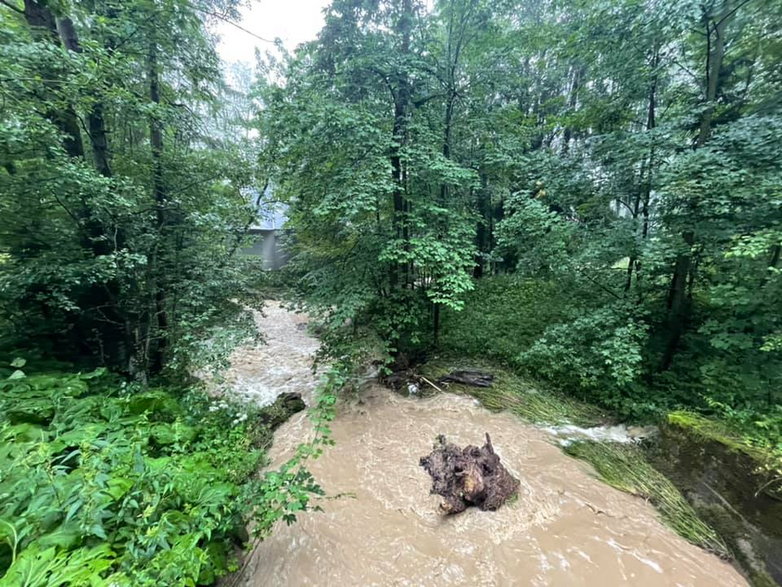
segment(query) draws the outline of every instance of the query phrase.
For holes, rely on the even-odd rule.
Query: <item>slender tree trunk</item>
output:
[[[96,336],[100,352],[100,360],[126,366],[129,350],[132,346],[131,327],[127,317],[120,309],[120,289],[116,280],[88,287],[81,293],[79,305],[83,310],[73,330],[74,335],[80,342]],[[66,17],[56,19],[46,3],[39,0],[24,0],[24,16],[35,38],[76,53],[83,52],[72,19]],[[81,205],[74,213],[83,232],[81,243],[84,248],[96,257],[109,254],[113,251],[111,241],[106,238],[106,228],[95,218],[88,202],[82,198]],[[72,105],[66,105],[56,110],[49,110],[45,115],[63,134],[63,146],[67,154],[73,158],[84,159],[85,155],[78,116]],[[106,133],[101,103],[97,103],[87,113],[96,167],[103,176],[111,176],[105,137]],[[53,91],[60,91],[62,84],[55,74],[45,84]],[[115,240],[115,248],[122,239],[118,236]]]
[[[760,287],[764,287],[768,283],[771,273],[773,269],[777,268],[780,261],[780,254],[782,251],[782,245],[777,244],[772,247],[770,259],[767,268],[766,272],[760,282]]]
[[[407,140],[407,130],[411,96],[410,83],[406,69],[408,63],[403,63],[401,71],[397,73],[396,88],[394,95],[394,111],[393,132],[394,144],[390,158],[392,170],[392,179],[394,184],[393,201],[393,223],[397,238],[402,239],[406,248],[409,235],[407,228],[407,221],[405,217],[408,210],[408,206],[405,195],[406,189],[402,157],[402,151]],[[412,30],[412,5],[411,0],[402,0],[401,13],[396,25],[396,29],[401,38],[399,52],[403,58],[409,55]],[[392,290],[400,286],[402,264],[394,262],[390,270],[390,281]],[[407,277],[405,276],[401,287],[407,287]],[[405,273],[409,272],[406,268]]]
[[[436,302],[433,306],[433,333],[434,345],[437,346],[439,342],[440,333],[441,325],[441,305]]]
[[[479,217],[476,228],[476,243],[478,251],[478,255],[473,273],[474,278],[482,278],[485,272],[485,255],[491,251],[492,225],[493,213],[488,185],[488,178],[485,173],[480,173],[480,187],[477,192],[476,197]]]
[[[450,159],[454,108],[456,99],[455,88],[451,84],[446,102],[444,118],[444,124],[442,154],[445,159]],[[433,302],[433,335],[435,346],[439,340],[441,317],[441,309],[439,303]],[[449,187],[446,183],[442,183],[440,187],[440,205],[444,207],[447,205],[449,191]],[[453,75],[456,65],[455,63],[451,69],[451,83],[456,83],[453,79]],[[442,226],[441,229],[448,230],[447,226]]]
[[[580,65],[574,68],[572,80],[567,104],[570,112],[574,112],[578,104],[578,94],[580,90],[581,80],[585,73],[585,67]],[[569,151],[571,141],[573,134],[573,130],[571,126],[567,125],[564,130],[563,134],[562,153],[565,154]]]
[[[714,110],[720,84],[720,78],[725,52],[725,31],[731,19],[732,12],[721,18],[712,26],[711,19],[708,15],[704,16],[707,34],[706,90],[705,95],[706,108],[700,122],[699,132],[696,143],[697,148],[703,146],[711,135]],[[726,7],[728,11],[732,10],[730,1]]]
[[[637,222],[640,214],[642,219],[640,236],[642,241],[647,238],[649,227],[649,208],[650,204],[655,160],[655,150],[654,137],[650,134],[656,127],[656,103],[658,79],[657,68],[659,64],[659,50],[655,49],[651,58],[650,65],[652,69],[652,76],[648,94],[646,130],[650,135],[649,155],[642,168],[641,178],[641,188],[636,198],[633,210],[633,221]],[[635,271],[637,283],[640,278],[641,265],[637,255],[633,253],[628,261],[627,276],[625,287],[625,293],[629,292],[632,285],[632,278]]]
[[[403,93],[401,86],[397,91],[397,97],[395,105],[393,131],[395,143],[391,155],[392,179],[394,184],[393,201],[393,223],[397,239],[403,238],[403,234],[405,222],[404,215],[406,208],[404,195],[402,161],[401,152],[406,132],[406,106],[399,95]],[[395,262],[391,268],[390,279],[392,290],[399,285],[400,277],[400,264]]]
[[[669,334],[661,364],[661,370],[667,370],[671,365],[690,317],[691,309],[687,293],[693,289],[695,281],[692,253],[696,240],[695,231],[688,229],[682,232],[683,251],[676,258],[667,300],[668,316],[668,330]],[[725,51],[725,35],[726,29],[735,12],[731,2],[727,2],[724,8],[724,13],[713,17],[704,10],[703,21],[705,26],[707,47],[705,69],[706,76],[704,97],[706,106],[700,122],[698,134],[695,143],[695,149],[703,147],[711,136],[714,108],[720,87],[720,79]],[[698,202],[692,202],[693,208]]]
[[[110,162],[109,149],[104,114],[104,107],[102,102],[98,101],[93,106],[88,116],[89,133],[92,147],[94,162],[97,169],[104,177],[112,177],[112,172]]]
[[[63,136],[63,147],[68,155],[75,158],[81,158],[84,154],[84,150],[79,127],[78,117],[72,106],[68,105],[55,110],[51,108],[45,115],[60,131]],[[24,17],[32,32],[34,38],[43,41],[47,41],[56,46],[60,46],[60,40],[54,15],[46,5],[38,0],[24,0]],[[59,80],[51,79],[45,84],[53,90],[57,90],[60,85]]]
[[[782,245],[778,244],[773,247],[770,263],[769,261],[769,268],[772,269],[776,268],[780,260],[780,254],[782,247]]]
[[[443,133],[442,152],[444,159],[451,159],[451,150],[455,108],[458,95],[457,90],[457,75],[460,64],[461,53],[464,45],[467,25],[474,5],[470,4],[461,11],[459,15],[458,32],[455,26],[456,21],[455,17],[454,2],[452,1],[449,8],[449,20],[447,38],[447,62],[445,68],[446,73],[444,82],[446,90],[445,106],[443,120]],[[435,345],[439,340],[441,311],[440,304],[435,303],[433,310],[433,330]],[[442,207],[447,207],[450,186],[443,182],[440,187],[440,203]],[[448,228],[446,223],[442,228],[447,232]]]
[[[138,360],[132,359],[134,346],[133,327],[129,315],[120,308],[121,288],[117,280],[111,280],[105,284],[101,295],[106,297],[107,312],[111,319],[123,327],[117,331],[116,349],[113,339],[110,350],[111,360],[122,368],[131,372],[132,366]],[[104,177],[113,177],[111,167],[103,102],[96,93],[92,93],[95,99],[87,113],[88,134],[95,168]],[[70,51],[81,55],[82,49],[76,29],[72,20],[67,17],[57,19],[57,27],[64,46]],[[103,255],[122,249],[125,245],[125,234],[122,226],[115,226],[113,242],[105,241]],[[113,48],[110,42],[107,47],[110,51]]]
[[[109,161],[109,152],[106,127],[104,116],[104,107],[101,100],[96,99],[87,114],[88,133],[91,145],[94,164],[99,173],[105,177],[111,177],[112,173]],[[57,20],[57,26],[64,45],[69,50],[75,53],[81,53],[82,49],[72,20],[68,17]]]
[[[148,69],[149,97],[153,107],[149,125],[151,154],[152,158],[152,188],[157,222],[158,238],[164,242],[168,223],[167,212],[168,196],[164,179],[163,155],[164,149],[163,126],[158,109],[161,103],[160,74],[158,64],[158,48],[153,41],[150,46],[147,63]],[[169,325],[166,294],[163,279],[164,266],[160,249],[165,247],[165,242],[162,248],[159,244],[153,256],[152,268],[154,272],[154,304],[157,329],[156,343],[150,353],[150,369],[152,373],[160,372],[164,366]]]

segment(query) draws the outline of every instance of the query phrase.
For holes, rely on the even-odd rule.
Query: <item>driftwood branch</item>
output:
[[[456,383],[478,387],[491,387],[494,377],[492,374],[473,370],[458,370],[441,377],[437,381],[438,384],[449,383]]]
[[[427,384],[432,387],[436,390],[441,393],[444,393],[443,389],[431,381],[427,378],[420,375],[420,379]]]

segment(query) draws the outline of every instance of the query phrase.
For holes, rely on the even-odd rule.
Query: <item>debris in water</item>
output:
[[[474,370],[458,370],[441,377],[436,382],[440,384],[447,383],[458,383],[471,386],[488,388],[486,387],[491,387],[494,378],[493,374]]]
[[[440,505],[440,510],[447,514],[462,513],[469,505],[474,505],[483,510],[496,510],[506,501],[517,493],[520,484],[518,480],[511,475],[500,462],[500,457],[495,453],[488,433],[486,433],[486,442],[483,447],[469,446],[463,449],[446,441],[445,436],[439,435],[431,454],[420,459],[420,465],[429,473],[433,480],[431,493],[442,496],[445,500]]]

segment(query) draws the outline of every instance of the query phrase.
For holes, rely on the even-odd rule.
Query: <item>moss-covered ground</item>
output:
[[[705,442],[716,442],[731,451],[741,453],[750,458],[756,465],[758,470],[764,472],[768,479],[763,489],[782,499],[782,453],[755,446],[749,442],[746,437],[735,431],[726,424],[692,412],[684,411],[677,411],[667,414],[667,424]]]

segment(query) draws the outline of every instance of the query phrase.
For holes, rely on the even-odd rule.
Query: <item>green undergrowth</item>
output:
[[[694,544],[725,558],[729,557],[729,550],[718,534],[700,519],[695,511],[671,481],[649,464],[640,448],[632,445],[586,441],[579,441],[568,444],[564,449],[567,454],[590,463],[604,482],[620,490],[646,499],[659,511],[663,521],[678,534]]]
[[[493,361],[455,356],[442,356],[431,360],[421,367],[422,375],[433,382],[440,377],[455,370],[479,370],[492,373],[494,377],[493,386],[484,388],[450,383],[448,391],[474,396],[483,406],[492,411],[506,410],[531,423],[552,425],[569,423],[581,426],[594,426],[606,423],[610,419],[607,412],[589,404],[568,397],[545,385],[520,376]]]
[[[752,345],[727,348],[725,337],[710,338],[701,331],[690,331],[683,341],[681,352],[669,371],[660,373],[659,341],[644,330],[656,314],[637,316],[623,305],[606,309],[589,303],[593,298],[588,291],[567,289],[542,279],[525,279],[512,275],[501,275],[476,280],[474,289],[465,296],[464,311],[443,311],[440,351],[447,354],[489,359],[559,390],[566,395],[603,408],[622,420],[642,424],[664,420],[668,412],[686,410],[723,423],[740,442],[782,457],[782,402],[780,396],[778,357],[772,352],[758,351],[748,356],[738,348],[750,349]]]
[[[519,355],[530,347],[546,330],[548,326],[564,318],[572,298],[554,284],[539,280],[529,280],[519,279],[514,276],[495,276],[475,281],[475,289],[465,294],[464,309],[458,312],[447,310],[443,312],[443,321],[440,346],[457,354],[487,356],[517,367]]]
[[[257,473],[272,435],[262,411],[209,398],[197,389],[139,388],[101,370],[86,373],[60,372],[34,373],[22,358],[13,360],[0,383],[0,586],[112,585],[123,586],[212,584],[217,578],[237,568],[235,551],[247,539],[245,523],[261,504],[273,503],[283,491],[281,480],[260,482]],[[287,496],[281,509],[303,510],[307,498],[294,502]],[[299,473],[299,486],[314,492],[317,488]],[[278,511],[265,516],[271,520],[291,513]]]

